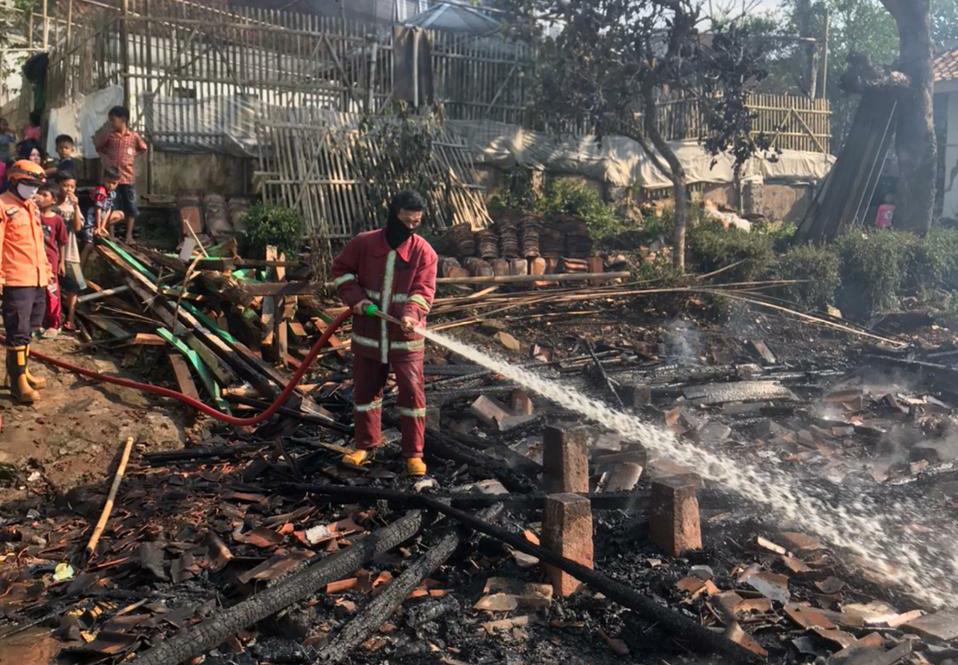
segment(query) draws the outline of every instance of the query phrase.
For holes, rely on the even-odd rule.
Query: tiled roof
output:
[[[934,71],[934,78],[936,82],[941,82],[958,80],[958,48],[957,49],[944,53],[936,58],[933,65]]]

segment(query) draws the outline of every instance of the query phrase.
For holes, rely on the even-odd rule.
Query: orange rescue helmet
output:
[[[29,160],[22,159],[17,161],[13,164],[8,172],[7,177],[11,184],[23,182],[23,183],[38,186],[45,181],[45,173],[43,168],[39,165]]]

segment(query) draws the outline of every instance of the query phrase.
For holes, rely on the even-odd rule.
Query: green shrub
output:
[[[798,284],[788,286],[784,289],[788,298],[805,308],[822,309],[833,302],[840,282],[838,253],[833,246],[800,245],[787,250],[780,256],[779,273],[783,279],[804,281]]]
[[[775,262],[772,235],[760,232],[748,232],[735,228],[725,229],[720,222],[712,220],[702,220],[690,228],[687,233],[687,247],[691,256],[690,268],[700,272],[707,273],[740,261],[741,264],[728,270],[717,277],[717,281],[731,282],[748,281],[761,279],[768,275]]]
[[[903,234],[886,231],[868,235],[857,232],[848,235],[839,240],[838,247],[841,265],[840,271],[841,287],[839,294],[839,307],[849,316],[863,318],[896,305],[903,281],[903,271],[902,260],[906,253],[903,249],[903,244],[908,241],[901,238]]]
[[[902,282],[901,289],[904,294],[914,294],[923,295],[938,288],[942,281],[945,268],[945,249],[938,246],[931,237],[922,238],[908,233],[895,233],[900,242],[900,264],[902,276]]]
[[[545,216],[565,214],[579,217],[585,221],[594,237],[598,239],[621,232],[626,228],[623,220],[612,205],[604,202],[596,191],[583,183],[567,179],[552,180],[546,187],[544,195],[534,202],[535,211]]]
[[[934,248],[939,257],[940,277],[940,287],[949,291],[958,291],[958,229],[950,228],[936,228],[927,236],[927,242]]]
[[[261,204],[250,207],[246,220],[246,235],[247,251],[260,257],[264,256],[267,245],[274,245],[289,257],[297,255],[304,244],[304,222],[298,213],[285,207]]]

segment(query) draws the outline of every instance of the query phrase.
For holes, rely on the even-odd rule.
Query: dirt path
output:
[[[96,482],[104,477],[119,445],[129,436],[134,436],[140,449],[157,450],[183,447],[186,437],[183,409],[166,400],[160,400],[129,389],[93,382],[59,369],[47,367],[35,361],[31,365],[35,373],[46,378],[49,386],[41,392],[41,401],[31,407],[13,406],[7,389],[0,389],[0,414],[3,420],[0,443],[0,504],[44,491],[62,493],[81,483]],[[32,348],[43,353],[62,357],[82,366],[102,372],[142,378],[123,371],[112,357],[104,353],[92,354],[80,348],[74,338],[63,336],[55,340],[39,340]]]

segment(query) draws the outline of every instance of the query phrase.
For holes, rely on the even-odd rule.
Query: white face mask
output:
[[[17,184],[16,191],[19,197],[24,200],[30,200],[37,194],[39,187],[34,185],[21,184]]]

